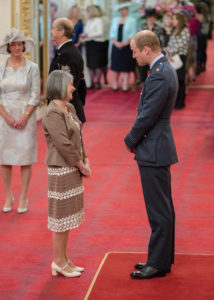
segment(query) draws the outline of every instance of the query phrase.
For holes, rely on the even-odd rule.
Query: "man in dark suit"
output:
[[[53,42],[56,44],[57,48],[56,54],[51,64],[49,72],[50,73],[53,71],[58,69],[70,72],[74,78],[74,85],[76,89],[73,95],[73,98],[71,102],[74,106],[79,120],[83,123],[86,121],[83,106],[84,108],[85,103],[86,93],[87,89],[84,77],[84,63],[81,55],[77,48],[74,45],[72,41],[72,37],[74,33],[73,24],[69,19],[65,18],[58,18],[53,22],[51,31],[52,37]]]
[[[131,40],[131,48],[133,52],[133,56],[137,61],[140,66],[150,65],[150,76],[146,79],[145,84],[140,97],[137,116],[135,123],[125,138],[125,143],[129,151],[134,153],[139,167],[145,203],[152,233],[150,239],[148,250],[148,258],[147,263],[136,263],[135,268],[139,270],[130,274],[132,278],[143,279],[165,276],[171,270],[171,266],[174,262],[174,242],[175,216],[171,193],[171,185],[170,166],[177,162],[177,157],[176,150],[170,124],[170,119],[176,98],[178,87],[177,74],[160,50],[160,44],[157,36],[152,32],[148,30],[144,30],[137,33]]]

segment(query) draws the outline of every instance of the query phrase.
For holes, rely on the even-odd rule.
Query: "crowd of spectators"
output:
[[[179,90],[175,108],[180,109],[185,106],[186,85],[196,80],[197,76],[202,72],[206,71],[206,66],[207,56],[206,52],[207,46],[207,40],[212,38],[212,22],[211,11],[205,1],[194,4],[188,1],[176,1],[167,6],[162,7],[157,0],[156,7],[146,8],[140,4],[133,1],[126,1],[116,6],[111,19],[105,14],[99,5],[91,5],[87,7],[85,15],[76,5],[70,8],[68,17],[73,23],[75,30],[73,41],[75,45],[84,56],[82,49],[85,46],[85,57],[89,75],[88,86],[89,89],[101,89],[103,84],[110,83],[113,90],[117,92],[120,88],[124,92],[128,91],[130,87],[130,75],[133,71],[134,77],[134,87],[142,87],[147,77],[149,66],[138,67],[133,59],[129,43],[133,35],[140,30],[151,30],[158,36],[162,53],[164,53],[172,64],[174,59],[179,56],[181,62],[179,66],[175,67],[177,72],[179,84]],[[108,69],[111,69],[111,76],[107,77]]]

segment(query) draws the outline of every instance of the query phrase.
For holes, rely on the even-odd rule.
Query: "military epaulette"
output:
[[[157,71],[155,72],[159,72],[162,71],[163,65],[163,64],[164,63],[160,62],[158,68],[157,66],[155,70]]]

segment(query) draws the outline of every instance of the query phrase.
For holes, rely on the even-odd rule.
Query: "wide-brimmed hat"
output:
[[[25,36],[23,31],[16,28],[12,28],[10,33],[6,35],[4,39],[0,45],[0,54],[8,54],[7,48],[9,43],[16,42],[25,42],[25,52],[29,52],[32,48],[34,46],[34,42],[32,38],[27,36]]]
[[[130,3],[128,2],[124,2],[126,3],[118,4],[120,5],[116,6],[116,10],[118,10],[118,11],[124,8],[129,8],[130,7]]]

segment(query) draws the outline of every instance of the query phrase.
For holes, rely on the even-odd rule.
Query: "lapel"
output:
[[[57,111],[60,112],[61,115],[63,115],[65,121],[66,127],[68,131],[72,128],[72,124],[70,120],[70,117],[66,113],[61,110],[59,106],[52,101],[51,101],[47,107],[47,112],[51,110]],[[79,123],[80,123],[80,122],[75,113],[75,110],[72,104],[68,103],[68,110],[72,115],[75,120]]]
[[[28,75],[31,70],[32,66],[31,60],[30,62],[27,58],[26,60],[27,74]]]
[[[5,59],[5,60],[1,62],[0,69],[0,82],[1,82],[4,75],[5,70],[7,62],[7,59]]]
[[[71,48],[73,44],[73,43],[74,42],[71,41],[67,42],[63,45],[61,46],[59,50],[57,50],[53,59],[51,63],[50,69],[49,73],[56,69],[58,69],[58,64],[57,66],[58,61],[60,58],[60,57],[67,48]]]

